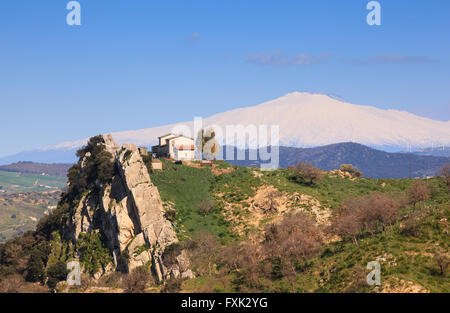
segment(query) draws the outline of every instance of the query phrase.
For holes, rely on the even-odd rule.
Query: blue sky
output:
[[[145,128],[176,122],[190,120],[195,116],[206,116],[244,106],[256,105],[294,91],[307,91],[337,95],[353,103],[405,110],[424,116],[445,121],[450,120],[450,0],[380,0],[382,26],[369,26],[366,22],[368,0],[325,1],[249,0],[144,1],[122,0],[81,0],[81,26],[67,26],[66,21],[66,0],[1,0],[0,5],[0,81],[1,135],[0,156],[106,132]]]

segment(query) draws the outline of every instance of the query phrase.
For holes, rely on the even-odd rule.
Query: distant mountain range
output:
[[[404,111],[379,109],[374,107],[352,104],[340,99],[321,94],[314,94],[303,92],[294,92],[281,97],[255,106],[245,107],[217,114],[207,118],[203,119],[203,127],[211,125],[219,126],[224,132],[227,125],[241,125],[245,127],[252,125],[258,127],[262,125],[277,125],[279,129],[279,146],[306,148],[317,147],[342,142],[356,142],[370,147],[393,152],[421,149],[433,146],[450,146],[450,122],[438,121],[418,116]],[[45,163],[58,162],[72,163],[76,161],[74,152],[87,142],[86,138],[71,142],[65,142],[58,145],[20,153],[11,156],[0,158],[0,164],[6,164],[26,160]],[[186,122],[138,130],[134,130],[112,133],[115,140],[120,143],[128,142],[143,146],[149,146],[157,143],[157,137],[170,132],[182,133],[194,137],[192,116],[188,116]],[[257,139],[245,142],[245,136],[241,136],[234,144],[226,143],[238,147],[256,147]],[[219,138],[220,144],[226,144]]]
[[[412,153],[418,155],[438,156],[446,157],[450,157],[450,147],[446,147],[444,146],[442,147],[433,147],[416,150],[411,152]]]
[[[37,163],[26,161],[23,162],[19,162],[7,165],[0,166],[0,171],[16,172],[32,174],[44,174],[52,176],[61,176],[66,177],[68,170],[73,164],[65,164],[57,163],[51,164]]]
[[[309,162],[323,170],[329,170],[338,169],[341,164],[351,164],[362,170],[364,177],[379,178],[398,178],[419,177],[435,176],[444,164],[450,162],[450,157],[441,157],[422,155],[418,155],[411,153],[391,153],[378,150],[356,143],[347,142],[312,148],[279,147],[279,165],[284,168],[294,165],[299,161]],[[19,162],[5,166],[0,166],[0,170],[37,174],[45,173],[50,175],[61,176],[65,176],[71,164],[47,164],[28,162]],[[226,145],[221,150],[228,162],[238,165],[258,167],[263,163],[258,155],[258,160],[249,160],[250,149],[245,150],[245,160],[236,160],[238,148],[232,147],[235,156],[228,160],[225,153]]]
[[[398,178],[419,177],[436,176],[440,168],[446,163],[450,162],[450,157],[421,156],[410,153],[391,153],[378,150],[360,144],[348,142],[323,146],[314,148],[279,147],[280,167],[287,167],[295,164],[299,161],[310,162],[314,165],[323,170],[328,170],[339,169],[341,164],[351,164],[362,170],[364,177],[379,178]],[[250,150],[245,150],[246,160],[227,160],[233,164],[247,166],[260,166],[261,162],[259,159],[255,161],[248,161]],[[235,156],[238,150],[234,147]]]

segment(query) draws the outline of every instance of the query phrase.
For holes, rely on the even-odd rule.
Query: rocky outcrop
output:
[[[153,185],[148,170],[142,159],[141,152],[135,145],[125,144],[120,147],[114,142],[111,135],[103,136],[106,151],[111,153],[116,169],[112,182],[105,186],[100,186],[97,191],[92,191],[82,197],[73,214],[68,226],[68,234],[72,241],[76,242],[81,233],[88,233],[98,228],[105,239],[105,243],[113,256],[115,268],[122,271],[129,271],[138,266],[151,264],[154,273],[159,282],[172,277],[179,277],[188,278],[193,277],[186,254],[182,252],[177,256],[175,264],[165,265],[163,261],[163,255],[167,247],[178,242],[177,237],[171,222],[164,217],[164,208],[157,187]],[[85,160],[81,160],[81,171],[83,166]]]

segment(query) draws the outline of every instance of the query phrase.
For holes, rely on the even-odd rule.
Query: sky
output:
[[[68,0],[1,0],[0,5],[0,128],[1,135],[0,157],[35,148],[84,138],[103,133],[152,127],[190,120],[195,116],[207,117],[214,114],[271,100],[296,90],[334,95],[353,103],[387,109],[397,109],[444,121],[450,121],[450,0],[381,0],[381,25],[369,26],[366,21],[368,0],[325,1],[279,0],[182,0],[178,1],[128,0],[79,0],[81,7],[81,26],[69,26],[66,22]]]

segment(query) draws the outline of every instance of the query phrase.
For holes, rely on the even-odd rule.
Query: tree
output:
[[[270,214],[275,213],[278,211],[279,203],[277,199],[280,195],[281,194],[277,191],[270,191],[266,196],[262,204],[261,205],[262,211],[263,209],[264,214]]]
[[[444,179],[444,181],[447,186],[449,189],[450,191],[450,163],[445,163],[441,169],[440,168],[439,175],[442,176]]]
[[[206,199],[204,200],[198,204],[198,208],[200,213],[205,216],[211,213],[215,208],[215,201],[211,199]]]
[[[280,223],[269,225],[265,227],[265,239],[262,244],[262,250],[266,260],[271,261],[265,264],[270,264],[270,272],[280,273],[276,276],[284,277],[290,282],[293,293],[295,291],[294,286],[298,272],[306,268],[308,259],[314,256],[320,251],[321,245],[321,231],[316,225],[314,220],[306,214],[302,212],[294,215],[288,215],[283,218]]]
[[[124,280],[125,292],[130,293],[143,293],[149,283],[149,282],[153,282],[151,274],[148,268],[144,266],[140,266],[132,270],[132,272],[125,276]]]
[[[48,281],[47,279],[47,284],[50,289],[55,289],[58,282],[63,281],[65,281],[69,272],[65,263],[61,261],[58,261],[58,262],[50,266],[47,271]]]
[[[292,167],[293,173],[293,179],[300,183],[305,183],[310,185],[314,185],[314,181],[319,181],[323,178],[322,172],[318,168],[313,166],[311,162],[306,163],[300,162],[293,168]]]
[[[214,258],[217,252],[218,244],[216,238],[209,231],[205,230],[200,230],[193,235],[192,239],[187,242],[186,245],[190,260],[194,270],[200,275],[208,274],[210,275],[212,274]]]
[[[387,195],[377,192],[372,192],[364,196],[352,198],[347,198],[336,211],[335,216],[331,225],[331,232],[343,238],[351,238],[358,245],[357,238],[364,230],[372,234],[378,231],[384,230],[386,226],[392,225],[397,219],[399,204],[393,199]]]
[[[42,252],[35,248],[32,252],[29,261],[29,266],[26,277],[26,280],[32,282],[44,282],[46,276],[45,274],[44,261],[45,257]]]
[[[419,203],[419,204],[428,199],[430,195],[429,189],[427,187],[422,181],[418,180],[415,180],[409,189],[410,197],[410,201],[413,206],[414,210],[416,208],[416,204]]]
[[[450,259],[448,255],[449,254],[444,253],[440,251],[437,251],[434,257],[439,268],[440,272],[439,274],[444,277],[445,277],[450,263]]]

